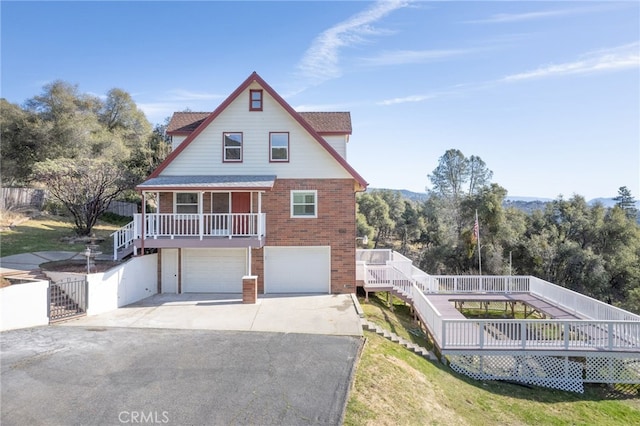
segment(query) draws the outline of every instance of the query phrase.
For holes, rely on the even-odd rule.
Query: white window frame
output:
[[[244,137],[243,132],[223,132],[223,162],[228,163],[226,162],[233,163],[239,163],[243,162],[243,157]],[[226,139],[227,135],[240,135],[240,147],[232,146],[226,146]],[[232,150],[238,150],[239,154],[239,158],[227,158],[227,149]]]
[[[291,218],[318,218],[318,199],[317,190],[291,190],[290,199],[290,206]],[[295,203],[294,201],[295,195],[301,195],[299,194],[306,195],[313,194],[314,198],[314,204],[313,202],[314,210],[314,214],[295,214],[295,206],[306,205],[311,205],[307,203]]]
[[[290,136],[289,132],[269,132],[269,158],[270,162],[279,162],[284,163],[289,162],[289,156]],[[286,146],[274,146],[273,143],[274,136],[279,136],[282,135],[286,135]],[[273,156],[273,152],[274,148],[280,149],[284,149],[286,153],[286,157],[282,159],[275,159]]]
[[[200,198],[198,192],[186,191],[182,192],[174,192],[174,214],[199,214],[199,204]],[[178,203],[178,194],[196,194],[196,203]],[[178,211],[178,207],[182,206],[196,206],[196,212],[182,212]]]

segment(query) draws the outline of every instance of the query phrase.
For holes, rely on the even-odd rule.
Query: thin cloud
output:
[[[224,97],[223,95],[215,94],[200,92],[193,92],[181,89],[174,89],[168,91],[169,97],[173,100],[179,100],[184,101],[197,100],[195,101],[204,100],[211,100],[220,99]]]
[[[502,81],[511,82],[560,76],[584,74],[609,71],[619,71],[636,68],[640,67],[640,42],[636,42],[609,49],[605,49],[592,52],[586,54],[580,59],[576,61],[543,66],[531,71],[509,75],[503,78]]]
[[[504,13],[496,14],[484,19],[464,21],[464,23],[482,24],[501,23],[510,23],[528,21],[552,18],[562,17],[580,14],[600,12],[615,8],[622,7],[624,5],[608,4],[604,5],[588,6],[576,8],[539,11],[520,13]]]
[[[313,84],[318,84],[342,75],[339,58],[341,49],[364,43],[370,36],[389,34],[389,31],[374,28],[372,25],[394,11],[408,6],[410,2],[406,0],[394,0],[390,1],[380,0],[368,9],[326,30],[316,37],[309,49],[305,52],[297,68],[302,77]]]
[[[421,102],[436,98],[460,96],[476,91],[491,89],[504,84],[519,82],[536,79],[603,72],[609,72],[622,71],[630,69],[640,69],[640,42],[635,42],[612,48],[602,49],[586,53],[577,61],[545,66],[531,71],[510,75],[500,79],[476,83],[460,84],[427,94],[417,94],[378,101],[375,105],[388,106],[416,102]]]
[[[361,60],[363,64],[373,66],[380,66],[406,64],[412,64],[430,62],[465,55],[476,52],[476,50],[470,49],[435,49],[431,50],[405,50],[385,52],[375,57],[365,58]]]
[[[412,95],[404,97],[400,97],[381,101],[375,104],[385,106],[407,103],[411,103],[420,102],[437,97],[434,93],[429,95]]]

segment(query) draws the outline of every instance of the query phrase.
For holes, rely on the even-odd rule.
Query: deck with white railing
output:
[[[409,259],[391,250],[376,251],[358,250],[356,259],[357,267],[357,279],[363,281],[365,291],[393,291],[411,301],[417,314],[428,330],[439,350],[444,353],[460,350],[515,350],[636,352],[640,352],[640,316],[631,313],[532,276],[435,276],[426,274],[415,267]],[[467,319],[452,306],[453,300],[521,301],[548,314],[552,319],[501,320],[487,319]]]
[[[162,248],[175,247],[262,247],[266,230],[266,213],[234,213],[188,214],[149,213],[144,215],[140,214],[134,215],[134,220],[127,225],[112,234],[114,242],[114,260],[120,254],[132,247]]]

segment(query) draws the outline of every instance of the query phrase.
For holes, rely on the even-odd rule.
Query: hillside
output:
[[[520,196],[508,196],[503,203],[503,207],[512,207],[529,214],[536,210],[543,210],[546,204],[554,200],[547,198],[543,198]],[[408,190],[402,189],[376,188],[369,188],[368,192],[389,191],[399,193],[403,198],[418,203],[424,203],[428,198],[428,193],[413,192]],[[606,207],[610,208],[614,206],[616,202],[612,197],[608,198],[604,197],[599,197],[587,201],[590,206],[599,203]],[[636,201],[636,207],[640,212],[640,201]],[[640,214],[639,219],[640,224]]]

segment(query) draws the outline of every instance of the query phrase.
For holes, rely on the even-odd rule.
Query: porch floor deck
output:
[[[265,237],[251,236],[232,236],[230,239],[229,236],[216,236],[206,235],[201,238],[198,236],[177,236],[173,237],[169,236],[149,236],[144,239],[144,247],[149,248],[249,248],[247,247],[258,248],[263,247],[265,242]],[[133,240],[133,244],[139,248],[143,245],[142,240],[138,238]]]
[[[496,294],[424,294],[427,298],[440,313],[443,319],[466,319],[455,307],[452,302],[457,301],[490,302],[522,302],[549,316],[552,319],[565,319],[569,320],[580,319],[587,319],[571,313],[549,302],[528,293]]]

